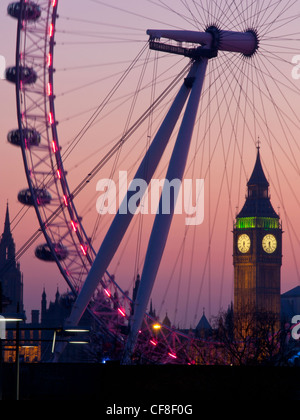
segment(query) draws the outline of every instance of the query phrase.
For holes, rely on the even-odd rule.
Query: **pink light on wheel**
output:
[[[125,312],[122,308],[118,308],[118,312],[119,312],[121,316],[125,317],[126,316]]]

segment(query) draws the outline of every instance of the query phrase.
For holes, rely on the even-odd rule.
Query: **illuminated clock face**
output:
[[[266,234],[268,235],[265,235],[262,241],[262,246],[265,252],[269,253],[269,254],[274,252],[276,250],[277,246],[277,241],[274,235],[270,234]]]
[[[249,251],[251,243],[250,238],[247,234],[243,234],[238,237],[238,247],[239,251],[243,253],[247,253]]]

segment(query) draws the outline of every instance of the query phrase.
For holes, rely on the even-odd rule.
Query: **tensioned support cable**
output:
[[[154,102],[148,108],[132,126],[128,130],[123,136],[106,154],[79,184],[75,188],[67,198],[68,202],[76,197],[88,184],[114,155],[124,143],[129,140],[132,135],[149,116],[153,111],[174,88],[190,66],[190,64],[184,68]],[[43,233],[41,228],[38,228],[16,253],[16,260],[20,259],[22,256]],[[51,214],[44,223],[45,226],[48,226],[55,221],[55,220],[64,209],[64,204],[60,204]],[[2,270],[0,274],[2,274],[10,268],[11,264],[8,262]]]
[[[106,271],[125,234],[134,214],[128,210],[128,205],[131,197],[135,194],[135,190],[129,190],[126,195],[104,239],[96,256],[93,264],[73,306],[70,316],[66,321],[66,325],[75,325],[79,322],[89,303],[102,277]],[[135,175],[133,182],[136,180],[145,180],[144,189],[141,194],[145,193],[148,184],[152,178],[156,170],[173,131],[191,90],[192,86],[191,80],[194,78],[195,70],[193,65],[188,75],[184,81],[167,114],[142,161]],[[54,361],[57,361],[63,349],[63,343],[56,351]]]

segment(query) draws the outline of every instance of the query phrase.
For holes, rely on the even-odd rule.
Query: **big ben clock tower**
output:
[[[280,275],[282,260],[282,231],[279,216],[274,210],[270,201],[269,190],[269,184],[265,176],[260,159],[260,151],[258,146],[255,166],[252,174],[247,184],[247,193],[246,200],[242,209],[236,217],[233,233],[234,296],[234,314],[244,313],[251,310],[257,313],[267,313],[279,322],[280,312]]]

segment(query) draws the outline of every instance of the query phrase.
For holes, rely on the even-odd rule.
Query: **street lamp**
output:
[[[66,332],[76,333],[80,333],[89,332],[89,329],[74,327],[75,328],[69,327],[68,328],[63,330]]]
[[[75,327],[70,327],[70,326],[66,328],[60,328],[54,329],[53,339],[52,344],[52,353],[54,353],[56,341],[56,336],[59,335],[63,337],[69,338],[69,337],[77,334],[78,333],[85,333],[89,332],[89,328],[82,328],[77,326]],[[88,340],[65,340],[70,344],[88,344]]]

